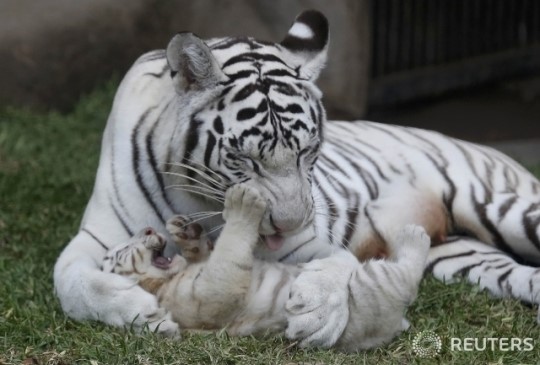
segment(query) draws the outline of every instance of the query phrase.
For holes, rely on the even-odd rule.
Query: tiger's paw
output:
[[[232,221],[245,225],[247,227],[253,226],[258,228],[266,209],[266,202],[259,191],[252,187],[242,184],[237,184],[228,189],[225,195],[225,199],[223,215],[224,220],[228,223]]]
[[[286,306],[288,325],[285,335],[290,339],[299,340],[302,347],[314,347],[329,348],[336,343],[346,328],[349,318],[348,295],[348,283],[353,272],[356,268],[358,263],[355,257],[346,250],[324,259],[316,260],[303,265],[301,273],[292,285],[290,296]]]
[[[209,255],[213,248],[213,244],[207,237],[203,227],[187,216],[183,215],[175,215],[166,222],[166,228],[179,248],[181,249],[182,255],[188,262],[196,262],[206,259]]]

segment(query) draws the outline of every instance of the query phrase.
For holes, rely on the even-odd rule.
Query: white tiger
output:
[[[103,271],[121,274],[132,279],[142,287],[157,296],[160,306],[170,311],[172,319],[184,329],[216,329],[225,328],[230,335],[245,335],[284,331],[287,324],[286,312],[295,304],[286,305],[294,280],[301,272],[301,266],[255,260],[252,252],[260,241],[258,230],[266,208],[266,201],[256,190],[239,184],[232,187],[226,193],[223,213],[226,223],[215,245],[209,242],[201,226],[186,216],[173,216],[167,223],[167,228],[184,256],[175,255],[172,259],[163,257],[166,239],[151,228],[144,229],[126,244],[117,246],[109,251],[103,260]],[[350,279],[352,312],[345,330],[336,344],[338,348],[349,351],[373,348],[387,343],[409,325],[404,316],[405,309],[416,297],[431,241],[420,226],[406,226],[394,241],[388,243],[396,257],[391,260],[369,260],[357,266]]]
[[[433,242],[426,269],[442,280],[462,276],[499,296],[511,296],[532,304],[540,303],[540,270],[522,263],[540,264],[540,182],[512,159],[494,150],[423,130],[367,122],[326,121],[320,93],[314,83],[325,62],[328,46],[328,26],[326,18],[315,10],[301,13],[281,43],[260,42],[251,38],[222,38],[203,41],[192,33],[181,33],[172,38],[166,50],[144,54],[129,71],[118,89],[104,135],[94,190],[87,207],[79,231],[59,257],[54,270],[55,289],[65,313],[78,320],[94,319],[118,326],[128,325],[158,327],[160,332],[177,332],[177,326],[159,306],[156,298],[125,277],[100,271],[100,265],[107,250],[127,240],[143,227],[151,226],[163,232],[166,220],[177,214],[199,214],[209,235],[218,235],[211,227],[220,227],[224,191],[241,182],[260,191],[268,206],[259,230],[266,244],[257,248],[256,257],[288,263],[308,262],[292,286],[286,334],[306,345],[330,347],[341,337],[356,309],[348,304],[355,293],[349,289],[350,277],[359,265],[356,259],[390,255],[387,245],[407,223],[423,226]]]

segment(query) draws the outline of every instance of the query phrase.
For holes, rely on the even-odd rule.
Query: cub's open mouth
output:
[[[164,246],[158,249],[153,249],[152,256],[152,265],[159,269],[166,270],[170,267],[172,262],[172,258],[164,256],[164,251],[165,245],[162,245]]]

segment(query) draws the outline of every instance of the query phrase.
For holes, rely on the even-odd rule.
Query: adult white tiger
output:
[[[122,276],[101,272],[99,266],[108,248],[120,243],[147,225],[163,231],[164,222],[173,215],[222,210],[223,193],[227,187],[240,182],[257,187],[268,201],[268,209],[261,226],[261,234],[266,244],[257,252],[260,257],[288,262],[314,260],[296,280],[288,306],[288,336],[308,345],[331,347],[345,330],[350,312],[354,312],[354,285],[348,285],[357,260],[350,259],[387,255],[385,242],[407,223],[422,224],[435,243],[449,243],[431,248],[429,269],[439,278],[461,275],[500,296],[509,295],[530,303],[540,303],[540,269],[515,263],[515,257],[540,264],[540,182],[514,161],[494,150],[449,138],[434,132],[367,122],[326,122],[320,94],[314,83],[325,62],[328,43],[328,26],[325,17],[314,10],[301,13],[280,45],[247,38],[212,39],[204,42],[191,33],[176,34],[165,51],[155,51],[142,56],[128,73],[119,87],[104,135],[96,183],[78,233],[58,258],[54,274],[56,292],[66,313],[76,319],[97,319],[116,326],[146,324],[168,334],[178,329],[152,296]],[[221,223],[219,216],[210,217],[202,224],[210,230]]]

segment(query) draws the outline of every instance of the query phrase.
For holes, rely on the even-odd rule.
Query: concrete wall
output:
[[[267,40],[280,41],[297,14],[303,10],[313,8],[323,11],[329,19],[331,30],[330,55],[327,68],[323,73],[319,83],[325,95],[325,103],[331,117],[358,117],[364,114],[368,75],[369,46],[367,0],[196,0],[39,0],[1,0],[0,8],[0,105],[10,104],[66,110],[85,92],[92,89],[97,82],[108,79],[115,72],[123,74],[139,54],[149,50],[164,47],[176,31],[189,30],[203,37],[213,37],[227,35],[248,35]]]

